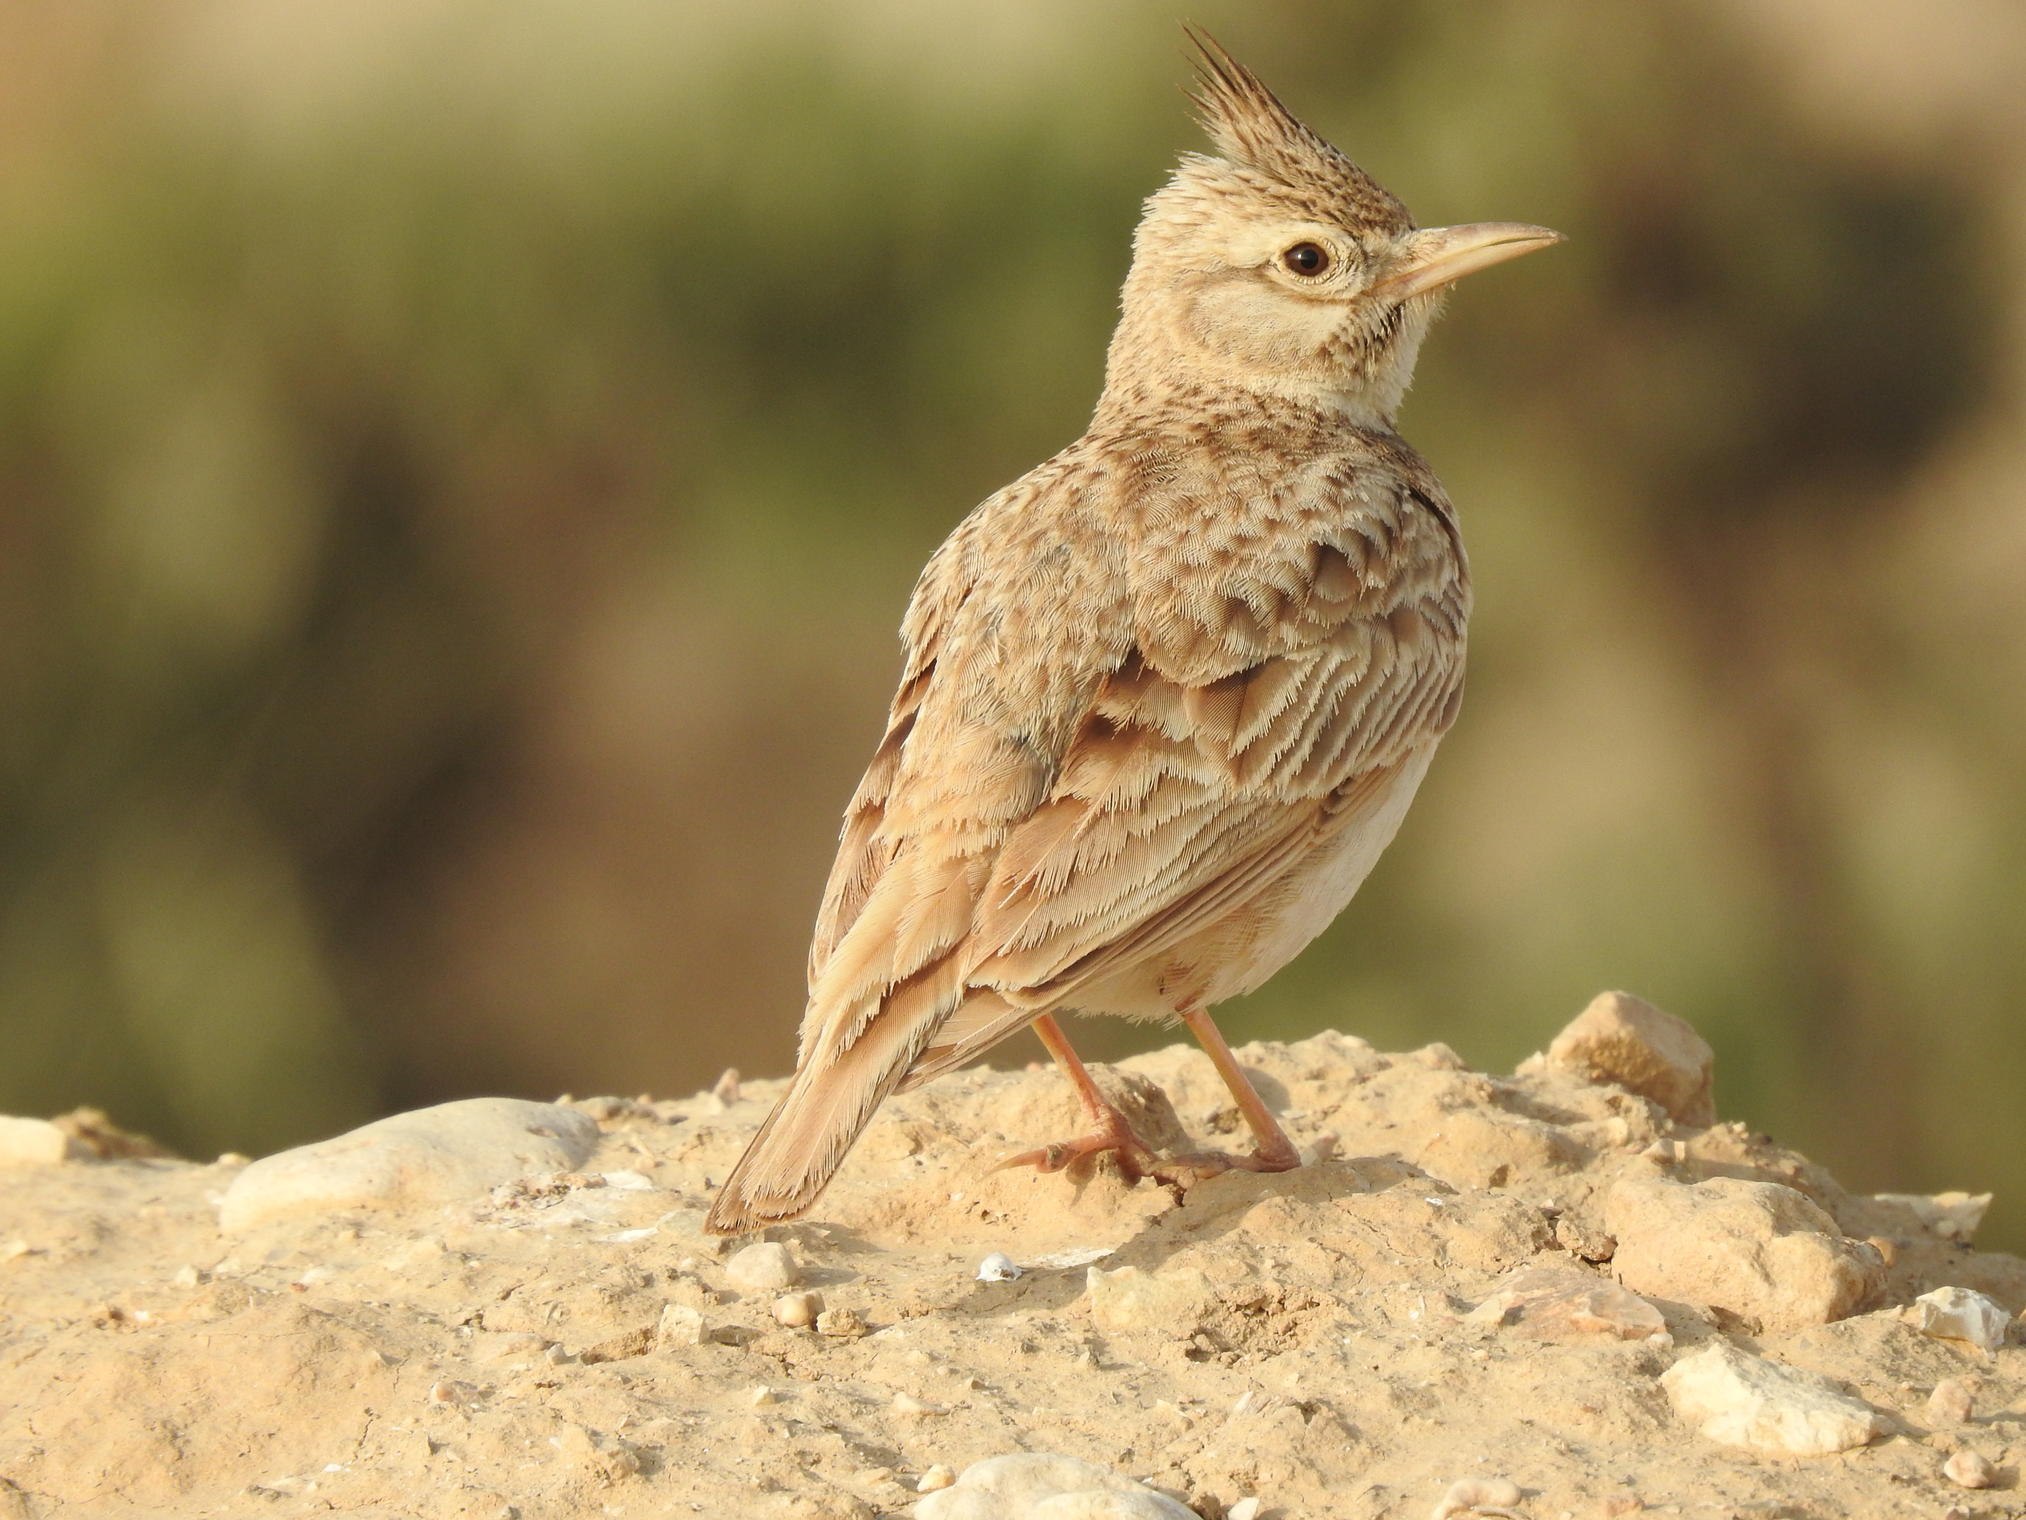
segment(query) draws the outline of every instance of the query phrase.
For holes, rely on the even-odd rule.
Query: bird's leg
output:
[[[1205,1009],[1181,1009],[1180,1017],[1205,1051],[1235,1100],[1240,1112],[1255,1137],[1256,1147],[1250,1157],[1218,1154],[1177,1158],[1177,1163],[1195,1170],[1240,1169],[1272,1173],[1299,1167],[1301,1156],[1243,1073],[1226,1042]]]
[[[1091,1131],[1074,1139],[1055,1143],[1002,1160],[993,1170],[1030,1165],[1045,1173],[1059,1171],[1085,1156],[1111,1151],[1129,1183],[1155,1173],[1155,1155],[1139,1138],[1120,1109],[1105,1098],[1052,1015],[1045,1014],[1033,1021],[1032,1028],[1071,1082]]]

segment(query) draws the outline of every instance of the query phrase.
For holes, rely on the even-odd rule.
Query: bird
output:
[[[1107,1152],[1129,1179],[1183,1183],[1224,1170],[1285,1171],[1302,1159],[1211,1020],[1211,1006],[1261,986],[1338,916],[1394,835],[1462,698],[1471,580],[1456,513],[1431,468],[1395,428],[1424,337],[1456,279],[1563,240],[1552,229],[1513,221],[1419,228],[1400,200],[1304,123],[1213,38],[1193,28],[1195,115],[1215,152],[1188,154],[1143,205],[1096,409],[1083,436],[972,510],[926,563],[902,621],[903,668],[882,738],[847,808],[808,956],[808,995],[793,1078],[711,1201],[709,1232],[745,1234],[809,1212],[884,1099],[949,1071],[1029,1025],[1070,1080],[1088,1131],[1005,1161],[1050,1172]],[[1068,1012],[1181,1022],[1208,1054],[1254,1138],[1249,1153],[1158,1157],[1099,1089],[1061,1028]]]

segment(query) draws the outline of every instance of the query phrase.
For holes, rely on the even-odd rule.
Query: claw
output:
[[[1129,1183],[1137,1183],[1142,1177],[1154,1175],[1157,1162],[1153,1152],[1133,1133],[1122,1114],[1111,1109],[1109,1119],[1092,1132],[1068,1141],[1056,1142],[1005,1158],[994,1165],[993,1172],[1028,1165],[1045,1174],[1061,1171],[1086,1157],[1112,1152],[1121,1172]]]

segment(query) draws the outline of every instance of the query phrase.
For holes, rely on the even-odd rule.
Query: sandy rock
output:
[[[1086,1270],[1086,1292],[1094,1324],[1103,1331],[1161,1330],[1186,1337],[1197,1329],[1217,1298],[1207,1276],[1198,1268],[1181,1267],[1154,1275],[1131,1265],[1107,1272],[1093,1265]]]
[[[653,1337],[660,1346],[675,1348],[701,1346],[711,1339],[710,1328],[703,1314],[694,1307],[672,1303],[664,1306],[659,1315]]]
[[[821,1309],[816,1316],[815,1327],[818,1334],[837,1339],[854,1339],[862,1337],[869,1333],[870,1327],[856,1308],[846,1306],[832,1309]]]
[[[915,1520],[1196,1520],[1194,1513],[1178,1502],[1103,1467],[1064,1456],[1042,1453],[1016,1453],[975,1462],[958,1477],[954,1485],[924,1497],[915,1507]]]
[[[1972,1240],[1993,1200],[1992,1193],[1971,1194],[1960,1190],[1931,1195],[1918,1195],[1887,1193],[1875,1195],[1876,1201],[1903,1209],[1911,1213],[1920,1224],[1943,1240],[1966,1243]]]
[[[1454,1517],[1473,1515],[1509,1514],[1512,1507],[1521,1501],[1523,1494],[1519,1486],[1508,1479],[1475,1477],[1459,1480],[1452,1484],[1432,1510],[1430,1520],[1450,1520]]]
[[[2010,1316],[2004,1307],[1982,1293],[1952,1286],[1937,1289],[1919,1296],[1909,1308],[1912,1324],[1924,1334],[1937,1338],[1964,1341],[1985,1351],[1995,1351],[2005,1342]]]
[[[1675,1363],[1660,1379],[1679,1418],[1697,1426],[1703,1436],[1720,1444],[1783,1455],[1826,1455],[1864,1445],[1887,1431],[1886,1420],[1870,1406],[1835,1389],[1827,1380],[1747,1354],[1722,1341]]]
[[[1520,1266],[1501,1278],[1493,1293],[1464,1317],[1468,1322],[1495,1326],[1534,1339],[1560,1341],[1597,1337],[1672,1343],[1663,1315],[1643,1298],[1598,1274],[1571,1267]]]
[[[1964,1424],[1973,1416],[1975,1405],[1974,1393],[1968,1383],[1960,1378],[1945,1378],[1934,1386],[1924,1406],[1925,1418],[1931,1426],[1944,1427]]]
[[[1009,1514],[1008,1520],[1185,1520],[1196,1520],[1193,1511],[1166,1496],[1147,1489],[1130,1492],[1101,1492],[1085,1491],[1055,1496]]]
[[[1991,1461],[1973,1450],[1965,1448],[1952,1454],[1943,1465],[1943,1475],[1952,1483],[1965,1489],[1985,1489],[1994,1486],[1997,1480],[1997,1469]]]
[[[61,1128],[47,1120],[0,1115],[0,1166],[16,1166],[50,1164],[81,1157],[84,1153]]]
[[[1546,1054],[1547,1064],[1594,1081],[1615,1083],[1660,1105],[1671,1117],[1691,1126],[1706,1127],[1714,1123],[1713,1050],[1688,1023],[1628,993],[1602,992],[1554,1039]]]
[[[772,1316],[778,1324],[790,1329],[804,1329],[814,1327],[825,1310],[824,1300],[818,1292],[803,1291],[783,1295],[775,1300],[771,1309]]]
[[[1742,1125],[1678,1130],[1656,1104],[1553,1068],[1507,1080],[1332,1035],[1236,1052],[1300,1145],[1327,1129],[1345,1136],[1341,1158],[1286,1174],[1226,1173],[1175,1197],[1157,1185],[980,1168],[993,1154],[1067,1132],[1078,1116],[1055,1071],[967,1069],[888,1100],[870,1130],[903,1164],[852,1158],[806,1223],[721,1246],[702,1234],[703,1206],[785,1084],[747,1082],[734,1116],[714,1115],[706,1098],[568,1105],[602,1120],[598,1148],[571,1172],[518,1178],[469,1203],[219,1237],[217,1199],[238,1168],[183,1161],[26,1167],[0,1174],[0,1316],[23,1328],[33,1355],[0,1358],[0,1520],[52,1515],[414,1514],[417,1520],[497,1520],[497,1516],[730,1515],[752,1520],[881,1520],[931,1496],[928,1469],[1012,1451],[1064,1452],[1111,1469],[1107,1486],[1036,1497],[1025,1513],[1166,1511],[1163,1493],[1227,1520],[1336,1516],[1422,1520],[1455,1478],[1516,1479],[1525,1517],[1807,1513],[1859,1517],[2001,1510],[2016,1483],[2006,1413],[2026,1406],[2026,1355],[2016,1329],[1995,1354],[1918,1333],[1904,1305],[1946,1284],[2026,1305],[2026,1262],[1944,1241],[1904,1208],[1848,1195],[1827,1172]],[[1594,1296],[1608,1272],[1541,1280],[1515,1269],[1574,1269],[1615,1252],[1603,1210],[1612,1182],[1669,1170],[1788,1181],[1855,1233],[1898,1242],[1889,1309],[1779,1336],[1778,1356],[1905,1418],[1908,1433],[1823,1464],[1717,1448],[1662,1407],[1657,1373],[1681,1353],[1615,1337],[1638,1326]],[[1244,1144],[1223,1083],[1193,1044],[1126,1063],[1159,1079],[1186,1120],[1177,1148]],[[798,1288],[731,1295],[724,1272],[738,1247],[767,1239],[809,1256]],[[1964,1491],[1941,1470],[1966,1445],[1999,1465],[1995,1496]],[[819,1329],[781,1329],[769,1310],[822,1276]],[[1974,1394],[1974,1421],[1923,1414],[1930,1390],[1955,1378]],[[1019,1282],[984,1285],[971,1274],[994,1251],[1027,1266]],[[1573,1137],[1579,1165],[1527,1150],[1541,1125]],[[1708,1336],[1671,1303],[1656,1303],[1678,1335]],[[1451,1309],[1510,1291],[1475,1323]],[[1638,1154],[1655,1139],[1686,1142],[1650,1163]],[[1587,1339],[1535,1342],[1556,1320]],[[1416,1160],[1438,1156],[1453,1186]]]
[[[1845,1238],[1828,1214],[1800,1193],[1777,1184],[1718,1177],[1692,1185],[1652,1176],[1623,1178],[1605,1198],[1605,1227],[1618,1243],[1610,1268],[1622,1284],[1642,1294],[1712,1307],[1741,1317],[1767,1331],[1795,1329],[1836,1320],[1864,1308],[1881,1290],[1884,1265],[1874,1250]]]
[[[726,1263],[725,1274],[728,1284],[742,1292],[776,1292],[793,1287],[801,1280],[801,1270],[785,1244],[766,1242],[747,1246],[735,1253]]]
[[[571,1108],[502,1098],[462,1100],[393,1116],[327,1140],[285,1151],[250,1164],[233,1180],[220,1207],[220,1229],[231,1235],[277,1220],[355,1210],[417,1209],[484,1196],[490,1189],[522,1177],[575,1169],[589,1157],[599,1138],[595,1121]]]

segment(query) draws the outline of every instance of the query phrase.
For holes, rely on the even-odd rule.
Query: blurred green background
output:
[[[399,1107],[479,1092],[677,1091],[790,1063],[806,938],[843,805],[877,736],[898,663],[893,630],[920,562],[971,504],[1077,435],[1094,400],[1137,205],[1196,138],[1177,87],[1188,75],[1170,6],[610,3],[565,7],[375,0],[0,7],[0,1111],[46,1113],[89,1101],[191,1153],[271,1150]],[[1466,284],[1430,343],[1402,425],[1450,486],[1472,546],[1479,596],[1469,700],[1394,851],[1335,931],[1259,996],[1225,1010],[1235,1039],[1343,1026],[1391,1047],[1441,1039],[1495,1070],[1537,1048],[1599,988],[1623,985],[1694,1021],[1719,1048],[1719,1104],[1871,1189],[1998,1188],[1988,1242],[2026,1247],[2026,932],[2026,12],[2014,4],[1723,0],[1529,4],[1191,5],[1200,20],[1430,222],[1517,217],[1563,229],[1567,247]],[[1088,1048],[1115,1055],[1163,1035],[1103,1020]]]

